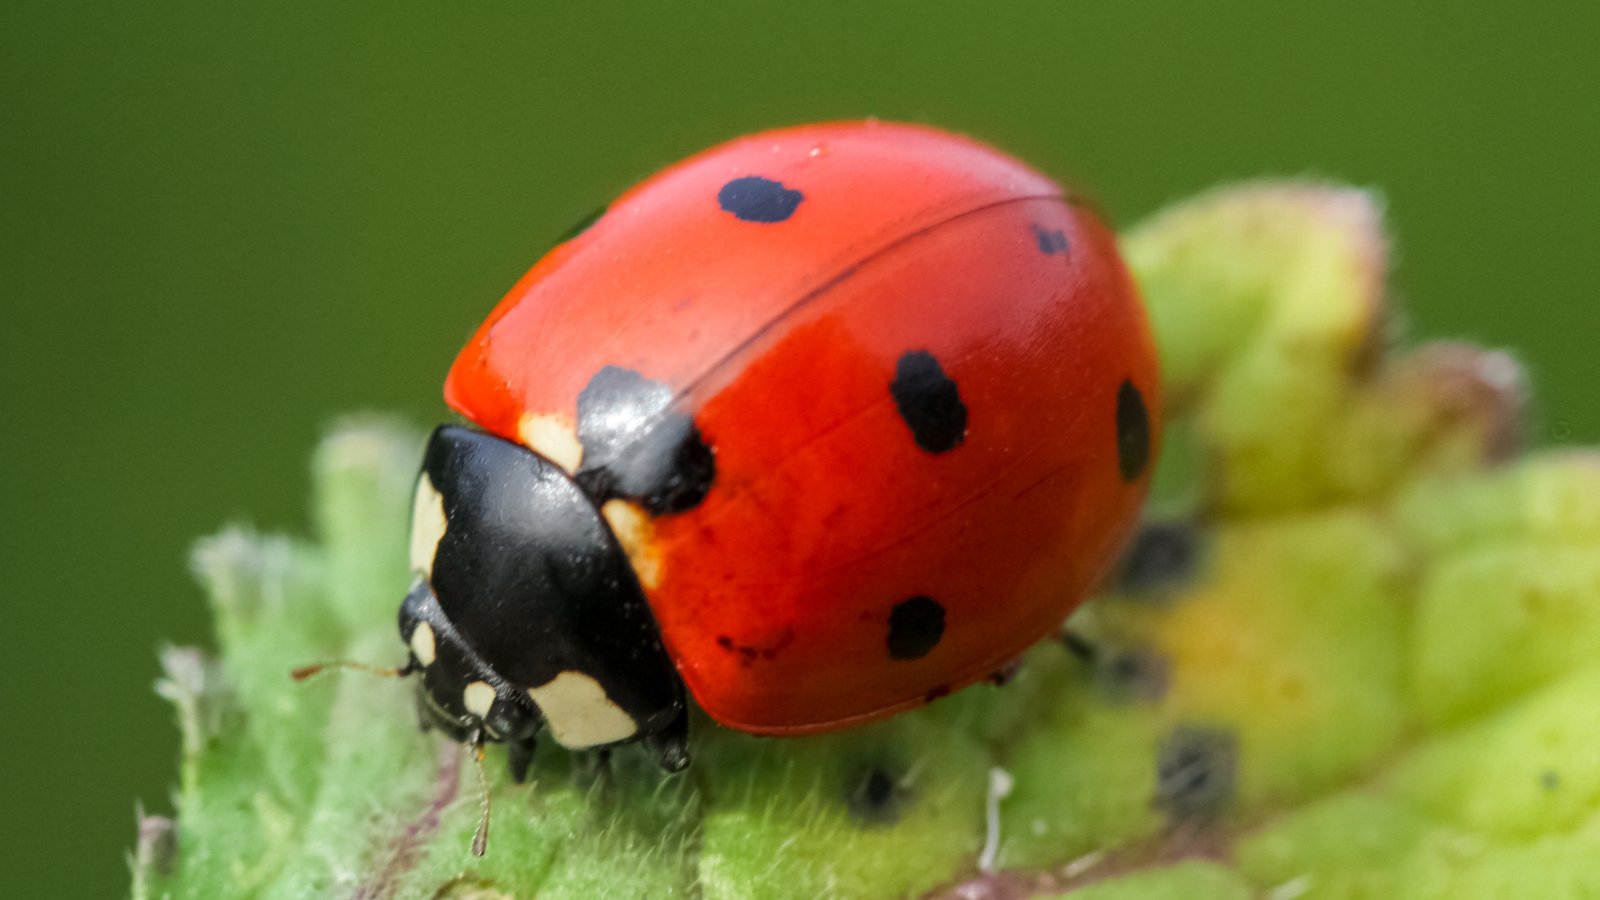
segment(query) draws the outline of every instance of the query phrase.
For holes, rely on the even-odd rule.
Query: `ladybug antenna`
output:
[[[481,857],[485,855],[489,833],[491,807],[490,790],[483,764],[484,752],[484,736],[482,731],[477,731],[470,736],[469,741],[472,751],[472,757],[480,789],[481,805],[481,818],[472,842],[471,851],[475,857]]]
[[[346,660],[332,660],[299,667],[291,670],[291,677],[296,681],[305,681],[321,674],[327,670],[335,668],[352,669],[383,677],[406,677],[418,669],[414,660],[408,660],[407,664],[399,668],[381,667],[364,663]]]

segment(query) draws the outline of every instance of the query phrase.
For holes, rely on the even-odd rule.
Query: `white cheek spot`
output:
[[[415,490],[409,552],[410,563],[414,572],[426,578],[431,578],[438,545],[447,531],[448,524],[443,497],[434,486],[426,472],[420,476]]]
[[[436,659],[436,639],[434,631],[426,621],[418,623],[412,633],[409,644],[412,653],[420,665],[425,667],[431,665]]]
[[[530,688],[528,692],[543,714],[555,740],[567,749],[581,749],[613,743],[631,738],[638,732],[637,723],[608,697],[604,689],[594,678],[575,671],[565,671],[543,686]]]
[[[661,583],[663,568],[660,551],[654,542],[653,526],[649,515],[636,504],[620,499],[611,499],[602,506],[601,512],[629,559],[632,567],[642,586],[649,591],[657,588]]]
[[[532,412],[523,414],[518,424],[518,437],[524,445],[546,459],[560,467],[570,475],[576,473],[582,459],[583,449],[578,437],[575,424],[569,418],[553,414],[537,414]]]
[[[483,681],[473,681],[466,686],[463,693],[463,704],[467,711],[481,719],[488,716],[497,693],[491,685]]]

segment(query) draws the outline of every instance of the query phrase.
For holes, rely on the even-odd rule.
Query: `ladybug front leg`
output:
[[[422,692],[417,690],[414,695],[419,731],[426,733],[431,732],[434,728],[434,721]]]
[[[1057,634],[1057,638],[1069,653],[1082,663],[1093,666],[1101,654],[1098,646],[1073,630],[1063,626]]]
[[[1004,686],[1017,676],[1022,668],[1025,657],[1020,655],[991,673],[988,679],[990,683],[996,686]]]
[[[574,757],[572,776],[575,782],[584,790],[596,789],[610,792],[615,789],[615,784],[612,763],[613,746],[584,749]]]
[[[537,742],[534,736],[530,735],[525,738],[508,742],[507,750],[508,770],[514,783],[520,784],[525,783],[537,748]]]

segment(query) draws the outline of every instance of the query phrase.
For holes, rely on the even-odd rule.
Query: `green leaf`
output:
[[[1600,893],[1600,660],[1600,456],[1588,450],[1518,455],[1525,387],[1509,356],[1456,343],[1402,349],[1385,309],[1386,246],[1377,202],[1360,190],[1303,183],[1263,183],[1223,189],[1168,210],[1126,236],[1124,249],[1144,291],[1164,362],[1170,422],[1148,530],[1121,575],[1069,623],[1078,640],[1040,645],[1011,685],[975,688],[888,722],[832,736],[760,740],[695,719],[692,770],[663,776],[643,753],[618,752],[607,769],[554,747],[541,748],[532,785],[511,785],[491,750],[492,838],[486,858],[468,853],[480,813],[478,780],[464,750],[417,731],[410,686],[353,672],[295,685],[290,669],[331,657],[391,664],[403,658],[393,619],[406,580],[404,533],[421,432],[376,418],[339,425],[314,455],[315,540],[226,531],[197,545],[193,566],[214,607],[218,654],[167,649],[160,692],[174,703],[184,740],[176,821],[144,816],[132,865],[135,897],[638,897],[771,898],[941,896],[1152,898],[1582,897]]]

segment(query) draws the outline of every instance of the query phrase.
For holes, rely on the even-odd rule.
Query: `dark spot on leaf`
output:
[[[1201,532],[1192,523],[1181,521],[1150,522],[1142,526],[1128,546],[1117,568],[1116,585],[1122,590],[1133,593],[1152,593],[1182,585],[1195,575],[1201,553]]]
[[[1216,820],[1233,801],[1237,787],[1238,757],[1238,739],[1232,730],[1218,727],[1181,725],[1175,727],[1161,739],[1158,751],[1155,806],[1166,814],[1173,823],[1208,823]]]
[[[1095,682],[1109,701],[1117,703],[1154,702],[1164,695],[1170,683],[1170,664],[1166,658],[1154,650],[1146,648],[1133,648],[1105,654],[1095,667]]]

